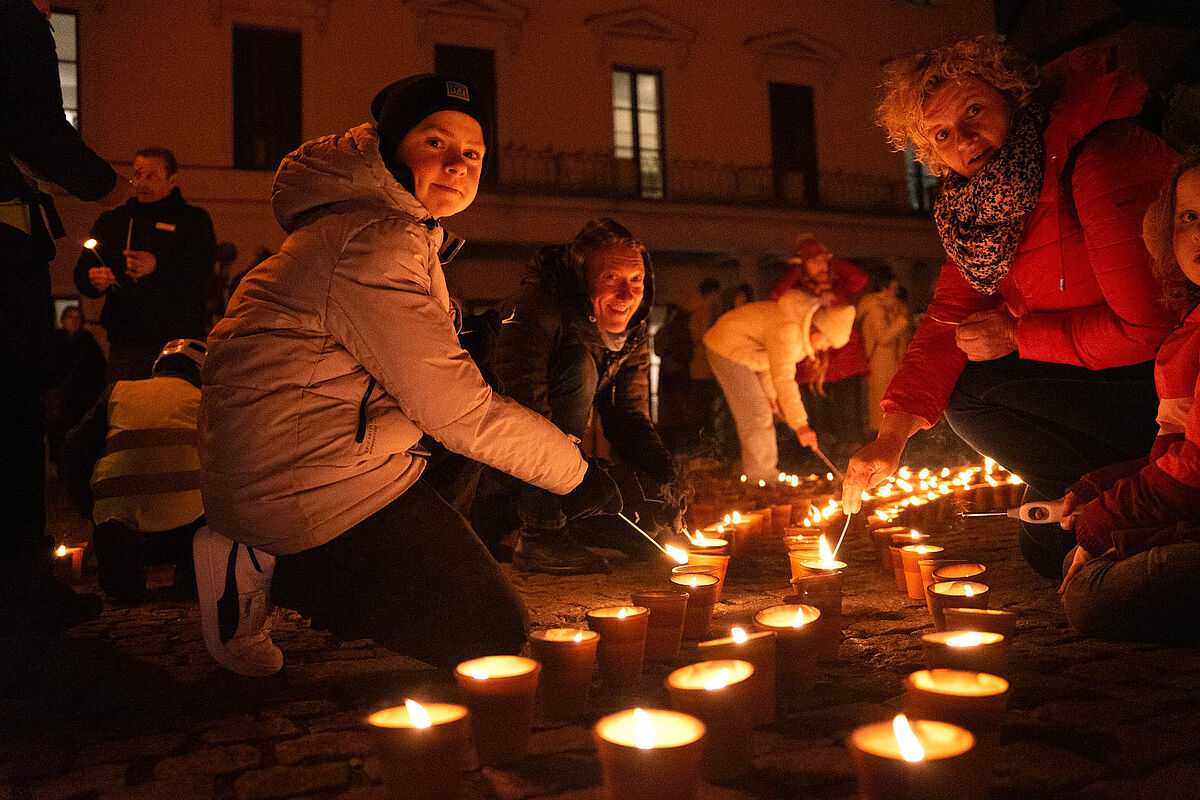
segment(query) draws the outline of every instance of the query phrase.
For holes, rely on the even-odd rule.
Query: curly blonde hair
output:
[[[1200,302],[1200,288],[1184,274],[1175,256],[1174,241],[1174,220],[1176,212],[1176,191],[1179,180],[1185,173],[1200,167],[1200,148],[1193,148],[1184,153],[1170,179],[1165,183],[1159,196],[1149,207],[1143,221],[1143,239],[1152,259],[1154,273],[1162,285],[1161,303],[1169,309],[1178,313],[1186,312]]]
[[[933,175],[942,175],[947,167],[935,156],[932,141],[922,133],[923,106],[926,99],[945,84],[972,77],[985,81],[1003,94],[1015,111],[1028,105],[1039,82],[1037,68],[1031,61],[1006,45],[1004,37],[997,34],[984,34],[914,55],[895,59],[884,66],[883,97],[876,111],[876,122],[887,131],[888,140],[895,151],[903,151],[911,144],[917,157]]]

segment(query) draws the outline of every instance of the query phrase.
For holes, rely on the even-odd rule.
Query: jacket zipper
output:
[[[367,409],[370,396],[376,384],[376,380],[372,375],[368,381],[368,386],[359,405],[357,430],[355,439],[356,443],[360,444],[364,441],[367,424]]]

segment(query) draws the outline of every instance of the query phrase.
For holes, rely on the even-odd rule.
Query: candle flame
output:
[[[910,470],[907,466],[903,466],[898,469],[897,474],[900,479],[905,479],[909,478],[912,474]]]
[[[964,593],[965,597],[973,597],[975,593],[971,585],[967,583],[964,587]]]
[[[579,630],[575,635],[572,640],[575,643],[581,643],[583,638],[583,632]]]
[[[786,482],[788,477],[785,472],[780,472],[777,477],[778,482]]]
[[[931,470],[928,468],[923,468],[918,472],[918,477],[920,480],[924,480],[928,479],[931,474]]]
[[[486,680],[489,678],[489,674],[484,670],[477,667],[472,667],[469,672],[470,677],[477,680]]]
[[[694,575],[692,575],[690,581],[690,585],[692,588],[696,588],[698,584],[698,578]]]
[[[748,641],[748,637],[744,629],[740,627],[733,627],[731,630],[731,636],[734,641],[739,644],[742,644]]]
[[[1008,479],[1008,483],[1014,485],[1020,485],[1024,483],[1022,478],[1015,474],[1010,474]]]
[[[997,462],[993,459],[989,457],[985,457],[984,468],[985,473],[990,474],[995,469]]]
[[[758,482],[759,487],[761,488],[766,486],[766,484],[765,480],[760,479]]]
[[[432,724],[431,718],[421,704],[411,699],[405,699],[405,705],[409,714],[413,726],[417,728],[429,728]]]
[[[83,247],[93,251],[98,245],[98,241],[94,238],[89,238],[83,242]]]
[[[824,535],[822,534],[819,539],[819,548],[818,546],[820,560],[823,562],[834,562],[834,554],[827,541]]]
[[[639,749],[646,750],[654,748],[655,735],[653,722],[649,715],[641,708],[634,708],[635,745]]]
[[[683,550],[670,545],[666,545],[665,550],[670,557],[679,564],[683,565],[688,563],[688,554]]]
[[[621,607],[617,615],[617,619],[625,619],[627,616],[627,610],[625,607]]]
[[[67,552],[65,545],[60,545],[55,551],[57,556],[60,557],[65,556]]]
[[[955,637],[949,638],[945,641],[945,644],[952,647],[973,647],[982,644],[983,638],[979,632],[975,631],[969,631]]]
[[[804,613],[804,609],[801,605],[797,610],[795,617],[792,622],[792,627],[797,628],[801,627],[805,624]]]
[[[831,472],[827,472],[826,475],[826,480],[832,482],[834,478],[833,474]]]
[[[904,714],[897,714],[893,721],[893,731],[902,756],[906,762],[921,762],[924,758],[925,752]]]
[[[704,683],[704,690],[715,690],[724,688],[728,685],[730,670],[727,668],[722,668],[716,676]]]
[[[731,521],[734,523],[738,523],[742,522],[742,516],[739,511],[734,510],[731,515]]]
[[[747,476],[744,474],[740,476],[740,481],[744,483],[747,481]]]

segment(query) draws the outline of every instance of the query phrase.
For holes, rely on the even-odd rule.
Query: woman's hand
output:
[[[1075,526],[1074,516],[1079,504],[1077,496],[1073,492],[1069,492],[1057,502],[1062,504],[1062,515],[1060,521],[1060,527],[1065,530],[1072,530]]]
[[[1067,585],[1075,574],[1087,563],[1094,558],[1081,546],[1076,546],[1075,553],[1072,562],[1065,575],[1057,594],[1062,595],[1065,591]]]
[[[1016,334],[1016,320],[1005,306],[998,309],[974,313],[968,316],[959,323],[956,329],[956,344],[967,356],[970,361],[985,361],[999,358],[1017,350]]]
[[[814,430],[806,425],[804,425],[793,428],[799,442],[803,446],[815,450],[818,446],[818,441],[817,436]]]
[[[893,412],[884,415],[877,438],[851,457],[843,479],[842,505],[843,513],[850,514],[861,510],[861,493],[877,485],[895,472],[908,439],[918,430],[925,426],[924,420],[912,414]]]

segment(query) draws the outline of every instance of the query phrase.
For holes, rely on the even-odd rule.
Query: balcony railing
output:
[[[816,198],[809,198],[810,187],[802,174],[793,172],[777,177],[771,166],[743,166],[696,160],[673,159],[665,161],[665,201],[804,208],[882,214],[915,214],[904,179],[888,180],[878,176],[840,171],[819,171]],[[492,189],[501,192],[525,192],[557,195],[637,199],[641,196],[635,162],[603,153],[569,152],[508,146],[499,152],[497,177]]]

